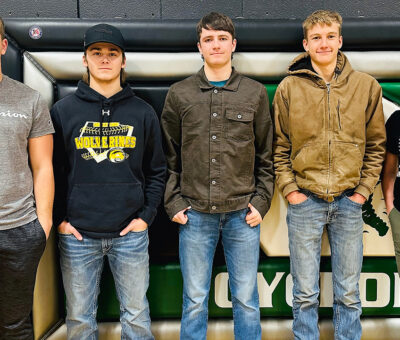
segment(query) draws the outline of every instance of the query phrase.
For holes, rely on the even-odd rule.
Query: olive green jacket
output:
[[[353,189],[368,199],[378,181],[385,152],[385,133],[381,87],[373,77],[353,70],[345,55],[339,51],[336,70],[333,79],[329,85],[312,69],[310,59],[307,53],[303,53],[295,59],[289,67],[289,75],[279,84],[273,103],[276,134],[274,145],[274,162],[278,187],[282,190],[284,196],[300,188],[308,190],[329,202],[348,189]]]
[[[226,84],[221,89],[209,83],[202,68],[198,73],[171,86],[167,96],[161,119],[165,140],[168,166],[168,177],[164,200],[166,210],[171,219],[178,212],[189,206],[198,211],[210,213],[228,212],[246,208],[249,202],[264,216],[269,209],[273,193],[274,181],[272,158],[273,125],[269,110],[267,91],[262,84],[241,75],[234,70]]]

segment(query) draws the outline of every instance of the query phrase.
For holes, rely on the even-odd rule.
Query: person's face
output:
[[[235,50],[236,46],[236,39],[233,39],[231,34],[226,31],[222,31],[208,30],[203,28],[200,36],[200,40],[197,45],[200,53],[203,55],[205,63],[211,67],[220,67],[225,65],[231,62],[231,58],[232,54]]]
[[[90,45],[86,51],[86,56],[83,56],[83,65],[89,69],[90,77],[98,81],[105,82],[103,81],[110,82],[114,81],[117,79],[119,80],[121,69],[125,67],[126,62],[123,58],[122,50],[118,47],[110,43],[97,43]]]
[[[317,24],[310,28],[307,33],[307,39],[303,39],[303,46],[305,50],[309,52],[310,57],[314,64],[324,67],[334,64],[336,66],[338,50],[342,47],[342,37],[339,32],[339,24],[333,22],[330,26],[326,25]]]

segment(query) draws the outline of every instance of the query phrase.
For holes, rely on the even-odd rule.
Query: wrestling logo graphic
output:
[[[98,163],[107,160],[113,163],[119,163],[125,161],[130,155],[123,150],[126,149],[133,149],[136,145],[136,137],[132,135],[134,128],[133,126],[121,124],[118,122],[103,122],[101,126],[99,122],[92,122],[88,121],[80,130],[80,136],[75,138],[75,145],[77,150],[84,149],[88,151],[81,154],[82,158],[89,160],[93,159]]]
[[[30,38],[36,40],[41,38],[43,33],[41,27],[36,25],[35,25],[29,28],[29,34]]]

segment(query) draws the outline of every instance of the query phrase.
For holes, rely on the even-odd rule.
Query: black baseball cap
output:
[[[111,25],[105,24],[99,24],[89,28],[85,33],[84,38],[84,47],[85,51],[90,45],[100,42],[110,43],[120,47],[124,52],[125,48],[125,42],[120,30],[115,27]]]

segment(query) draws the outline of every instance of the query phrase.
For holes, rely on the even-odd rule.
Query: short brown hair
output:
[[[88,85],[90,85],[90,72],[88,67],[86,67],[86,71],[83,75],[82,77],[82,81],[86,83]],[[120,82],[121,86],[125,84],[126,80],[126,73],[124,68],[122,68],[120,72]],[[122,60],[126,60],[125,52],[123,50],[122,53]],[[87,50],[85,50],[84,53],[85,59]]]
[[[5,39],[5,27],[3,19],[0,16],[0,37],[2,40]]]
[[[234,25],[231,19],[227,16],[223,14],[215,12],[211,12],[204,16],[198,23],[196,28],[198,41],[200,41],[201,32],[203,28],[208,30],[225,31],[230,33],[233,39],[235,39],[235,30]]]
[[[307,34],[309,29],[311,29],[314,25],[319,24],[321,24],[331,26],[333,22],[339,25],[339,35],[341,35],[342,22],[343,22],[341,15],[338,12],[329,10],[317,10],[308,16],[304,21],[302,25],[303,29],[304,40],[305,39],[307,39]]]

